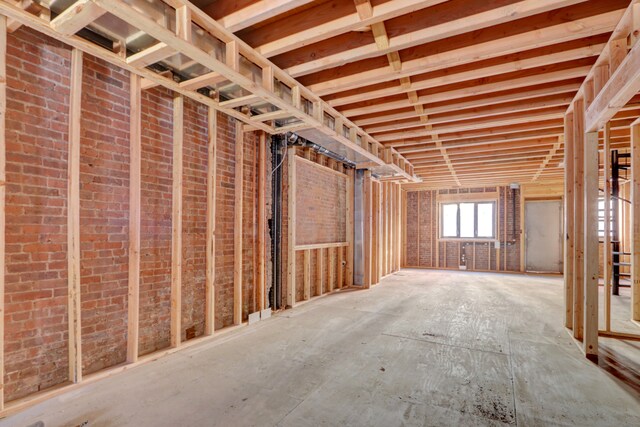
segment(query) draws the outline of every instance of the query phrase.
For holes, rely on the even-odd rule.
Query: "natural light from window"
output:
[[[495,202],[462,202],[458,203],[445,203],[441,204],[441,238],[467,238],[472,239],[476,238],[485,239],[495,238]]]

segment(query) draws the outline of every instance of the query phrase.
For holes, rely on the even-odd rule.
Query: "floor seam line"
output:
[[[508,356],[507,353],[481,349],[477,348],[448,343],[445,343],[429,340],[417,338],[398,335],[385,333],[382,333],[381,335],[411,340],[416,341],[441,345],[452,347],[461,348],[473,351],[477,351],[481,352]]]

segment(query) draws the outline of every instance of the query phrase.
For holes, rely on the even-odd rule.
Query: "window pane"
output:
[[[458,204],[442,204],[442,237],[458,237],[457,228],[457,218]]]
[[[478,233],[477,237],[494,237],[494,212],[493,214],[494,207],[494,203],[479,203],[477,207],[478,213]]]
[[[475,237],[474,234],[474,203],[460,203],[460,237],[464,237],[471,238]]]

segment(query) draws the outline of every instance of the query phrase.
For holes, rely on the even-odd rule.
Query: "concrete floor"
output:
[[[640,426],[640,343],[603,340],[600,367],[587,361],[562,326],[562,278],[552,277],[415,270],[403,270],[369,291],[349,291],[327,296],[228,335],[222,340],[200,344],[142,366],[66,393],[0,422],[0,426],[27,426],[41,421],[43,426],[213,426],[318,426],[325,425],[394,426],[407,425],[444,426],[518,425],[523,426]]]

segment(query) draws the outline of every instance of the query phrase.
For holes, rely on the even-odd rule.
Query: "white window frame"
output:
[[[495,241],[498,221],[497,204],[497,200],[481,200],[483,199],[475,200],[471,199],[469,200],[455,200],[439,202],[438,207],[438,235],[440,240],[461,240],[472,241],[476,240],[487,241]],[[478,204],[491,204],[493,212],[492,231],[492,236],[488,237],[478,237]],[[460,237],[461,223],[460,204],[474,204],[474,237]],[[444,205],[458,205],[457,214],[457,236],[444,236],[443,231],[444,227],[443,216]]]

